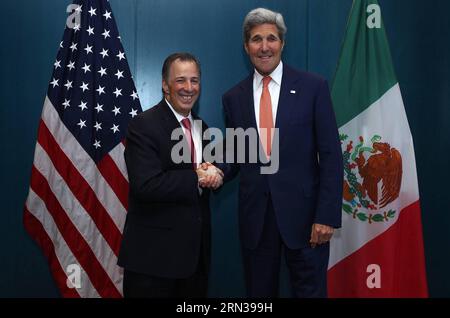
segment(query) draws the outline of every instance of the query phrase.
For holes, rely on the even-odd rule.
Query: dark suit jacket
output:
[[[190,163],[174,163],[171,157],[172,147],[179,141],[171,141],[172,130],[181,126],[167,104],[163,99],[159,104],[135,117],[129,124],[126,142],[125,157],[128,173],[130,189],[129,194],[129,205],[118,262],[118,264],[128,270],[153,276],[173,278],[187,278],[193,274],[200,259],[208,269],[210,253],[210,225],[209,192],[205,188],[199,196],[197,175]],[[199,255],[201,243],[203,246],[204,255]],[[194,119],[200,119],[194,115]],[[203,124],[202,130],[206,129]]]
[[[278,225],[282,238],[289,248],[294,249],[307,246],[310,238],[312,223],[319,223],[339,228],[341,224],[341,211],[343,176],[342,154],[335,117],[333,110],[328,86],[326,80],[310,73],[297,71],[284,64],[275,127],[279,129],[279,157],[280,161],[278,173],[263,176],[260,172],[261,163],[251,163],[218,165],[224,170],[226,182],[240,172],[239,193],[239,217],[241,240],[246,248],[256,248],[263,226],[267,201],[270,195],[275,212]],[[253,95],[253,74],[224,94],[223,103],[227,127],[256,128]]]

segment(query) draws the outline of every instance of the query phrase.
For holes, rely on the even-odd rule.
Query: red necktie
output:
[[[272,137],[272,133],[274,126],[273,119],[271,98],[268,86],[271,80],[271,76],[267,76],[263,78],[263,88],[260,101],[260,139],[266,154],[269,159],[271,153]]]
[[[188,118],[184,118],[181,122],[185,129],[186,138],[187,138],[190,149],[191,157],[191,161],[193,165],[194,169],[198,168],[197,167],[195,157],[196,159],[195,153],[196,153],[191,131],[191,123],[189,119]]]

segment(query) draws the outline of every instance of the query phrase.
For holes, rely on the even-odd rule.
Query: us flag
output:
[[[124,149],[123,143],[129,120],[142,111],[117,28],[109,4],[106,0],[80,0],[74,2],[74,25],[66,27],[57,55],[40,121],[31,175],[30,187],[24,210],[24,225],[27,231],[42,249],[48,260],[52,274],[63,297],[122,297],[122,270],[116,265],[127,208],[128,184],[127,173],[123,155]]]

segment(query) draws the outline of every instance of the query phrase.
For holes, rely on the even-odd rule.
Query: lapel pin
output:
[[[291,95],[292,94],[296,94],[296,91],[294,90],[290,90]]]

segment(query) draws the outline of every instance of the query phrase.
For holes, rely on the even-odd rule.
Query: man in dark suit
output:
[[[252,297],[273,297],[278,295],[280,260],[282,251],[289,269],[291,286],[295,297],[327,297],[326,277],[329,254],[329,241],[335,228],[340,227],[343,177],[342,155],[336,123],[327,82],[319,76],[295,70],[281,62],[281,56],[285,41],[286,27],[281,14],[261,8],[251,11],[246,17],[243,25],[244,47],[255,69],[251,75],[224,94],[223,103],[227,128],[255,129],[260,139],[259,144],[265,157],[255,163],[229,163],[217,165],[225,173],[225,182],[240,173],[239,192],[239,221],[247,294]],[[271,174],[261,174],[261,167],[268,166],[263,162],[273,158],[277,160],[278,171]],[[247,142],[244,151],[252,152]],[[234,149],[235,153],[243,149]]]
[[[169,56],[164,63],[162,73],[162,83],[164,98],[160,103],[135,117],[129,124],[126,142],[125,158],[129,177],[129,207],[118,262],[124,269],[124,278],[123,289],[125,297],[205,297],[207,293],[208,275],[210,255],[210,224],[209,191],[207,187],[216,188],[221,184],[221,176],[198,168],[198,163],[202,163],[202,150],[206,143],[203,139],[203,133],[207,127],[191,110],[200,93],[200,65],[195,57],[187,53],[176,53]],[[171,139],[172,133],[178,130],[184,138],[180,141]],[[172,151],[179,141],[183,147],[182,154]]]

